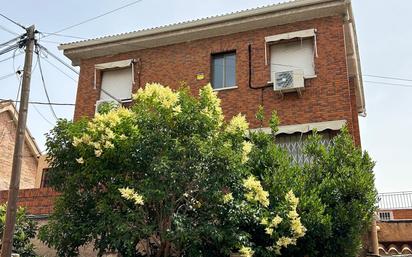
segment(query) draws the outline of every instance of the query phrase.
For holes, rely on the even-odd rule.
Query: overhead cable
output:
[[[81,25],[86,23],[97,19],[107,15],[115,12],[133,5],[142,1],[144,0],[137,0],[128,4],[121,6],[117,8],[104,13],[94,17],[84,20],[80,22],[66,27],[49,34],[56,34],[70,29]],[[46,35],[45,37],[47,37]]]
[[[25,30],[26,30],[26,27],[17,22],[6,16],[0,13],[0,17],[1,16],[9,21]]]

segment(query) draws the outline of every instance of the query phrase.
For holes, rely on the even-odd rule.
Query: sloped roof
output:
[[[18,116],[18,112],[14,104],[11,100],[2,100],[4,101],[0,101],[0,114],[4,113],[8,113],[12,118],[12,119],[16,126],[17,126]],[[41,151],[40,151],[38,146],[31,134],[28,128],[26,128],[25,139],[25,143],[35,158],[41,155]]]

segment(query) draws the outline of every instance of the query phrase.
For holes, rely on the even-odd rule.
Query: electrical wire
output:
[[[20,44],[18,43],[16,43],[12,45],[5,48],[6,49],[0,50],[0,55],[2,55],[14,50],[19,48],[20,46]]]
[[[2,30],[14,35],[19,35],[19,34],[1,25],[0,24],[0,29],[2,29]]]
[[[15,57],[19,56],[23,54],[21,51],[20,53],[16,54],[13,56],[8,57],[4,59],[0,60],[0,63],[7,61],[14,58]]]
[[[26,30],[26,27],[15,21],[8,17],[3,14],[0,13],[0,17],[1,16],[9,21],[25,30]]]
[[[83,40],[87,39],[87,38],[75,36],[63,34],[57,33],[42,32],[44,31],[41,32],[39,33],[45,35],[42,37],[51,36],[55,36],[62,37],[71,38]]]
[[[43,61],[44,60],[50,64],[52,66],[63,74],[70,79],[77,83],[77,80],[72,77],[57,66],[48,60],[47,58],[43,57]]]
[[[0,44],[0,47],[3,47],[12,43],[18,40],[21,40],[26,34],[19,35],[17,34],[18,36],[6,42]]]
[[[363,82],[374,84],[381,85],[386,86],[384,85],[391,86],[395,86],[408,88],[412,88],[412,85],[411,84],[407,85],[409,84],[405,84],[391,83],[387,82],[371,81],[366,80]]]
[[[78,71],[68,64],[52,53],[46,48],[40,44],[38,43],[37,45],[38,47],[49,55],[51,56],[65,66],[74,72],[78,75],[79,75],[79,71]]]
[[[94,17],[84,20],[80,22],[66,27],[49,34],[56,34],[73,28],[84,24],[91,21],[95,20],[102,17],[120,10],[138,3],[144,0],[137,0],[128,4],[121,6],[117,8],[104,13]],[[45,37],[47,37],[46,35]]]
[[[29,104],[38,105],[45,105],[62,106],[75,106],[75,104],[73,103],[63,103],[53,102],[47,103],[49,102],[33,101],[29,101]],[[11,99],[8,99],[0,98],[0,101],[8,101]],[[18,99],[16,102],[20,102]]]
[[[40,111],[36,106],[37,105],[32,105],[35,110],[43,119],[44,120],[51,125],[54,126],[54,124],[47,119]]]
[[[395,77],[384,76],[376,75],[364,75],[362,76],[377,78],[387,79],[394,80],[405,81],[412,82],[412,79],[399,78]]]
[[[14,71],[13,73],[12,73],[5,75],[1,76],[0,79],[1,80],[7,79],[8,78],[16,74]]]
[[[48,104],[49,102],[49,107],[51,112],[56,120],[58,119],[58,118],[53,107],[50,103],[51,103],[49,95],[47,89],[46,85],[42,68],[40,54],[40,49],[36,49],[37,59],[38,64],[41,78],[42,83],[44,92],[46,96],[47,100]]]

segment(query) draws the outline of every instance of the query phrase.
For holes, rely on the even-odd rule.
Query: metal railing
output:
[[[378,194],[378,205],[379,209],[387,210],[394,209],[412,209],[412,191],[406,191],[404,192],[382,193]]]

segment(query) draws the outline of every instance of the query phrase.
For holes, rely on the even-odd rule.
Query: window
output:
[[[42,175],[40,187],[42,188],[49,187],[49,170],[48,168],[44,168],[42,171]]]
[[[132,92],[132,69],[129,67],[125,68],[110,70],[103,70],[102,73],[100,100],[108,100],[108,101],[117,99],[118,100],[127,100],[131,98]]]
[[[377,212],[379,213],[379,220],[384,221],[394,220],[393,219],[393,215],[391,211],[381,211]]]
[[[315,54],[314,49],[314,45],[313,38],[307,38],[305,39],[299,38],[284,43],[279,42],[270,46],[270,52],[271,80],[275,82],[275,74],[279,72],[292,71],[303,71],[304,78],[309,78],[315,76],[314,57]]]
[[[214,89],[221,89],[228,88],[236,86],[236,52],[229,52],[231,53],[213,54],[212,57],[212,85]]]
[[[311,161],[309,157],[304,152],[305,145],[308,138],[313,132],[308,132],[306,133],[280,134],[276,136],[276,144],[278,145],[289,153],[295,163],[302,165]],[[317,133],[322,137],[321,142],[324,146],[328,146],[331,144],[333,136],[333,132],[329,130],[323,131]]]

